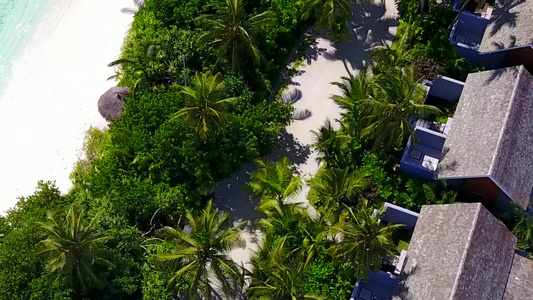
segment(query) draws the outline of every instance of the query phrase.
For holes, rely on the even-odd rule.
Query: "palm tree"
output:
[[[418,26],[418,21],[408,21],[400,20],[399,22],[398,31],[396,35],[395,41],[391,46],[379,47],[373,50],[372,55],[375,65],[374,74],[378,74],[387,71],[385,70],[391,66],[400,67],[405,67],[416,57],[418,50],[412,48],[412,44],[415,39]]]
[[[332,167],[342,165],[344,158],[343,151],[347,146],[350,140],[350,136],[346,134],[341,130],[335,130],[330,120],[328,119],[323,126],[320,127],[318,131],[311,131],[314,136],[314,144],[311,145],[318,153],[316,159],[315,159],[319,164],[322,163]]]
[[[370,272],[377,272],[381,267],[381,259],[385,256],[394,255],[397,250],[392,240],[392,231],[404,225],[381,225],[379,220],[383,212],[374,214],[374,209],[368,206],[368,202],[364,199],[355,211],[351,208],[347,207],[345,214],[338,223],[328,228],[337,242],[328,249],[333,257],[353,264],[356,278],[368,278]]]
[[[252,261],[254,268],[251,285],[248,289],[249,299],[253,300],[256,299],[281,299],[304,300],[321,300],[326,298],[315,295],[308,294],[304,292],[305,276],[305,272],[313,257],[312,252],[307,251],[305,244],[295,249],[291,249],[285,245],[287,237],[282,237],[273,242],[265,241],[265,243]]]
[[[326,226],[325,219],[321,217],[315,218],[311,218],[308,213],[306,208],[300,203],[285,203],[282,201],[274,199],[262,200],[256,209],[264,213],[266,217],[257,221],[258,227],[269,236],[273,238],[285,236],[287,240],[287,244],[292,250],[304,244],[309,245],[309,251],[315,251],[315,245],[321,244],[324,230]]]
[[[244,242],[241,238],[241,230],[248,221],[240,223],[230,228],[229,213],[216,210],[210,200],[199,216],[195,216],[190,212],[186,215],[187,223],[191,230],[188,232],[178,229],[167,227],[163,230],[163,235],[170,239],[175,245],[171,253],[164,254],[160,252],[155,258],[175,269],[175,274],[169,282],[169,286],[173,285],[177,278],[183,277],[189,280],[188,294],[193,298],[203,296],[209,300],[216,291],[219,286],[226,296],[231,296],[238,287],[239,281],[242,277],[242,269],[226,254],[237,246],[244,246]]]
[[[39,223],[41,227],[46,233],[46,239],[41,240],[37,245],[39,254],[48,256],[47,271],[52,275],[58,277],[65,275],[70,287],[82,294],[87,294],[93,287],[99,289],[104,288],[104,283],[99,276],[99,270],[103,270],[112,263],[105,259],[106,251],[102,251],[103,244],[112,237],[109,231],[98,231],[96,228],[99,218],[99,213],[86,226],[84,218],[84,212],[71,205],[68,212],[65,220],[61,220],[56,214],[48,213],[48,223]]]
[[[223,94],[225,86],[220,73],[213,76],[209,71],[204,73],[196,74],[192,79],[192,87],[188,86],[179,86],[180,93],[189,101],[187,106],[174,113],[171,118],[179,120],[186,125],[193,124],[197,135],[203,141],[207,140],[208,135],[214,132],[215,130],[223,127],[223,123],[229,119],[231,115],[227,110],[229,105],[238,99],[236,98],[224,98]]]
[[[330,84],[334,85],[338,87],[342,90],[342,95],[335,95],[330,98],[337,103],[342,108],[346,110],[353,111],[358,100],[364,99],[368,99],[372,92],[373,86],[369,70],[368,64],[364,64],[362,68],[359,72],[357,76],[353,76],[351,73],[349,77],[341,76],[342,82],[331,82]]]
[[[258,170],[251,173],[250,175],[251,181],[247,185],[255,196],[260,196],[265,199],[274,199],[280,201],[294,196],[301,190],[302,184],[300,177],[294,175],[291,167],[291,163],[287,157],[284,157],[281,161],[277,162],[268,161],[264,161],[260,159],[255,160],[258,166]]]
[[[254,194],[262,197],[260,203],[255,209],[264,213],[267,217],[257,221],[257,225],[268,235],[278,236],[287,236],[288,244],[295,247],[302,244],[303,242],[315,244],[320,240],[319,234],[324,230],[325,223],[323,218],[311,218],[308,213],[306,208],[301,202],[286,202],[286,199],[294,196],[301,188],[302,181],[298,176],[294,176],[288,159],[284,158],[279,162],[266,162],[258,160],[259,169],[251,174],[251,180],[248,184]]]
[[[124,75],[124,71],[126,68],[130,68],[132,72],[133,79],[135,80],[132,89],[132,96],[138,87],[144,83],[150,82],[152,76],[148,69],[150,62],[155,58],[156,45],[152,44],[147,44],[144,48],[143,56],[137,60],[122,58],[115,60],[108,64],[108,67],[120,66],[122,68],[114,75],[109,77],[108,80],[117,79]]]
[[[244,8],[245,0],[226,0],[224,5],[222,14],[204,15],[198,17],[197,22],[201,26],[205,28],[206,32],[200,37],[198,42],[203,44],[207,43],[215,45],[220,49],[230,54],[232,66],[235,68],[241,66],[240,60],[244,57],[248,57],[255,65],[259,64],[261,58],[261,54],[258,48],[254,37],[261,28],[266,25],[271,23],[275,20],[273,13],[267,11],[251,17],[247,16]]]
[[[313,14],[316,16],[317,20],[318,29],[329,29],[333,34],[334,41],[337,41],[343,38],[349,38],[350,36],[348,32],[348,24],[352,15],[352,10],[350,0],[305,0],[301,11],[303,20],[307,19]]]
[[[379,150],[386,151],[393,147],[401,147],[405,137],[409,137],[416,142],[416,136],[411,121],[411,117],[419,117],[423,118],[442,113],[439,109],[433,106],[423,104],[425,93],[425,89],[419,84],[420,79],[416,77],[415,73],[412,67],[407,67],[402,69],[396,68],[384,73],[374,76],[373,80],[375,87],[371,98],[358,100],[356,107],[361,111],[362,118],[361,121],[362,125],[361,136],[367,139],[374,141],[373,151]]]
[[[342,77],[342,82],[333,82],[330,84],[338,86],[342,91],[342,95],[335,95],[330,98],[337,103],[343,110],[342,116],[343,120],[342,126],[347,130],[344,131],[354,138],[358,138],[359,126],[359,121],[361,118],[360,112],[357,108],[358,101],[364,99],[369,99],[373,92],[374,86],[366,63],[359,72],[357,76],[350,75],[350,77]]]
[[[308,196],[310,203],[327,219],[333,222],[337,222],[340,215],[345,205],[354,206],[358,204],[360,196],[366,186],[368,176],[362,172],[356,171],[351,171],[348,167],[344,169],[323,168],[309,181],[310,189]]]

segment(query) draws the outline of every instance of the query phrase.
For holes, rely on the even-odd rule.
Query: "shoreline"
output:
[[[97,110],[97,102],[100,95],[117,83],[105,80],[115,71],[106,65],[120,56],[122,44],[133,19],[133,15],[122,13],[121,8],[133,6],[131,0],[78,0],[69,2],[59,20],[53,21],[53,16],[45,17],[41,20],[32,40],[13,64],[11,76],[1,96],[0,105],[0,139],[2,143],[0,150],[0,215],[15,206],[18,201],[18,197],[32,195],[39,180],[54,181],[62,193],[67,193],[71,186],[69,176],[79,157],[86,131],[91,127],[103,127],[106,123]]]

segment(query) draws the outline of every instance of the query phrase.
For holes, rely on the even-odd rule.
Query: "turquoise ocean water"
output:
[[[0,0],[0,96],[10,77],[14,61],[22,55],[26,46],[35,38],[36,32],[44,32],[41,27],[44,20],[53,10],[53,8],[62,0]]]

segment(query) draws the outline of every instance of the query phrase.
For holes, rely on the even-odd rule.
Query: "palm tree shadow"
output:
[[[458,164],[456,160],[451,161],[447,162],[443,162],[444,158],[446,157],[450,150],[450,148],[448,147],[443,147],[440,157],[439,163],[436,170],[436,174],[439,174],[440,172],[449,171],[456,171],[458,167]]]
[[[408,270],[403,270],[401,275],[400,276],[398,284],[395,289],[394,291],[394,295],[400,299],[405,300],[411,300],[415,298],[413,294],[409,292],[409,287],[407,283],[407,280],[409,276],[413,276],[416,274],[417,270],[417,266],[415,265]]]
[[[507,73],[512,72],[512,74],[511,76],[515,78],[517,77],[519,72],[519,68],[515,67],[516,68],[503,68],[492,70],[491,73],[490,78],[489,76],[483,84],[486,85],[488,85],[494,81],[498,79],[502,76]]]
[[[519,12],[514,9],[521,4],[527,1],[525,0],[498,0],[496,6],[500,8],[494,10],[489,23],[489,26],[493,26],[490,32],[491,37],[498,33],[505,25],[512,29],[516,27],[516,22]]]
[[[324,54],[327,50],[326,48],[319,47],[317,37],[314,32],[308,32],[310,33],[306,33],[306,37],[313,40],[312,44],[307,48],[307,49],[302,59],[308,63],[306,64],[310,64],[318,59],[320,55]]]
[[[246,188],[246,184],[250,179],[250,174],[258,168],[254,163],[248,163],[230,177],[223,179],[214,193],[214,203],[219,209],[230,212],[230,219],[231,223],[240,221],[249,220],[252,227],[250,230],[254,230],[255,221],[266,216],[255,209],[259,202],[260,198],[255,196]]]
[[[332,45],[335,50],[324,54],[325,58],[331,60],[343,60],[345,67],[349,72],[348,66],[355,70],[361,69],[366,61],[370,60],[373,48],[385,46],[393,41],[394,35],[390,30],[391,27],[396,27],[398,22],[397,18],[391,18],[385,16],[386,11],[385,0],[379,0],[379,2],[372,0],[358,0],[352,2],[352,8],[353,14],[350,22],[348,26],[351,38],[350,40],[344,40],[340,42],[332,43]]]
[[[267,159],[274,161],[279,161],[283,158],[286,157],[296,166],[306,163],[310,155],[311,151],[309,146],[300,143],[295,139],[293,135],[289,133],[285,130],[280,133],[279,140],[279,149],[267,156]]]
[[[255,221],[266,216],[263,213],[256,210],[256,206],[259,204],[260,198],[252,195],[250,191],[246,188],[246,184],[250,179],[250,174],[257,169],[256,163],[251,162],[246,164],[238,171],[230,177],[223,179],[214,193],[214,203],[219,209],[230,212],[230,222],[249,220],[250,221],[248,229],[252,234],[255,229]],[[310,155],[310,150],[309,146],[301,144],[294,139],[293,135],[283,130],[279,138],[279,149],[266,157],[269,160],[278,161],[287,156],[293,164],[298,165],[305,163]]]

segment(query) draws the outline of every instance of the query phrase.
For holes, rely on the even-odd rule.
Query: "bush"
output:
[[[310,294],[321,295],[333,300],[344,300],[349,298],[355,284],[355,278],[349,274],[351,268],[349,265],[334,261],[328,254],[322,251],[314,261],[309,266],[306,272],[306,282],[304,286],[305,291]]]

